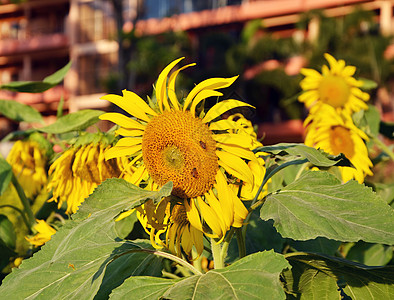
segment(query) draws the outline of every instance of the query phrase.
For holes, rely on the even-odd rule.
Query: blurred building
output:
[[[0,0],[0,85],[11,81],[40,80],[64,66],[71,58],[73,65],[63,84],[40,94],[17,93],[0,90],[0,99],[9,99],[32,105],[45,115],[49,121],[56,112],[57,104],[62,96],[65,100],[65,110],[74,111],[84,108],[100,108],[108,102],[98,100],[104,91],[103,79],[114,70],[117,63],[116,21],[111,0],[29,0],[14,4],[9,0]],[[232,0],[123,0],[125,24],[124,28],[133,23],[137,6],[142,13],[136,26],[140,33],[146,35],[178,30],[187,31],[191,39],[198,40],[199,33],[215,28],[241,28],[245,22],[254,19],[264,19],[264,24],[267,29],[285,36],[289,36],[295,33],[295,24],[303,12],[313,9],[325,9],[326,16],[342,16],[351,12],[356,5],[362,5],[363,9],[375,11],[380,23],[380,30],[385,34],[392,34],[394,30],[393,8],[394,0],[366,1],[362,0]],[[5,132],[14,129],[12,124],[0,116],[0,136],[4,136]],[[311,22],[305,37],[312,39],[318,30],[318,24]],[[292,62],[288,67],[298,70],[303,62]],[[257,71],[252,69],[247,76],[251,76]],[[298,124],[295,130],[299,133],[302,128]],[[291,134],[291,128],[286,132]]]

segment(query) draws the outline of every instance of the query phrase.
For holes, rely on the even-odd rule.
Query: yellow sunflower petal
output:
[[[238,124],[237,126],[236,122],[225,119],[223,120],[219,120],[215,122],[213,122],[209,124],[209,128],[211,131],[216,130],[220,131],[229,130],[237,130],[238,128]]]
[[[197,95],[192,102],[191,108],[190,109],[190,113],[191,111],[192,115],[195,115],[195,109],[198,104],[203,100],[210,97],[218,97],[223,95],[222,93],[214,90],[204,90],[197,94]]]
[[[109,95],[102,96],[100,99],[109,101],[114,104],[121,108],[133,116],[144,121],[149,122],[150,118],[147,116],[145,111],[141,109],[137,106],[128,98],[113,94],[107,94]],[[135,96],[139,98],[137,95]]]
[[[167,93],[167,79],[168,75],[177,63],[183,59],[184,59],[184,57],[180,57],[182,58],[177,59],[169,64],[168,66],[163,69],[158,78],[156,85],[156,96],[160,111],[163,112],[163,104],[166,109],[166,110],[170,110],[170,107],[168,102]]]
[[[124,146],[126,147],[120,146],[115,146],[107,150],[104,155],[106,160],[117,157],[130,156],[139,151],[140,149],[141,151],[141,145],[137,145],[133,146]]]
[[[218,134],[213,136],[214,140],[218,143],[219,143],[218,148],[222,144],[242,145],[242,146],[246,148],[250,148],[253,144],[253,139],[252,137],[248,135],[232,134]]]
[[[236,145],[232,144],[226,144],[222,143],[219,145],[221,149],[227,152],[242,158],[249,160],[254,160],[257,158],[256,157],[254,153],[243,146]]]
[[[254,108],[253,106],[244,102],[232,99],[227,99],[229,100],[224,100],[214,105],[207,113],[203,119],[203,123],[207,123],[215,119],[220,116],[224,113],[231,109],[238,107],[242,107],[245,106]]]
[[[203,90],[210,89],[210,90],[217,89],[225,88],[231,85],[238,77],[239,76],[235,76],[231,78],[212,78],[205,80],[197,85],[191,90],[186,99],[184,105],[183,110],[185,111],[196,95],[199,93]]]
[[[193,227],[191,227],[190,230],[192,237],[193,242],[194,240],[194,245],[196,249],[198,255],[200,256],[204,249],[203,240],[203,232],[196,229]]]
[[[204,219],[213,232],[216,236],[221,238],[222,237],[224,233],[222,231],[220,223],[218,220],[218,217],[213,209],[208,206],[202,199],[200,196],[196,198],[201,211],[201,213],[204,217]]]
[[[223,219],[224,213],[221,204],[218,200],[213,194],[209,193],[205,193],[205,197],[208,202],[209,206],[216,212],[217,216],[217,220],[220,225],[221,229],[222,232],[226,232],[231,225],[230,223],[226,223],[226,219],[224,217]]]
[[[124,136],[135,137],[142,136],[144,134],[144,130],[136,129],[132,129],[120,128],[114,132],[116,133],[114,134]]]
[[[200,218],[199,213],[195,204],[195,198],[191,198],[193,199],[190,199],[190,206],[187,200],[185,200],[185,208],[188,220],[193,227],[201,231],[203,231],[201,222]]]
[[[144,130],[146,126],[142,124],[137,121],[125,116],[125,115],[118,113],[106,113],[98,117],[102,120],[107,120],[117,124],[122,127],[130,129],[137,129]]]
[[[225,221],[225,224],[232,224],[234,220],[234,212],[233,207],[234,209],[233,199],[230,194],[230,189],[228,185],[225,177],[221,171],[218,171],[217,175],[216,176],[216,182],[215,187],[217,191],[219,200],[224,213],[223,217]]]
[[[253,175],[251,171],[247,165],[242,159],[235,155],[222,151],[216,151],[216,153],[219,159],[219,165],[223,167],[228,173],[243,181],[253,184]]]
[[[122,92],[123,93],[123,97],[128,99],[128,101],[137,106],[139,109],[147,114],[154,116],[158,115],[157,114],[143,99],[133,92],[124,89]]]
[[[132,214],[135,210],[136,209],[132,209],[121,213],[115,220],[115,222],[119,221],[123,219],[124,219]]]
[[[142,138],[128,137],[124,137],[126,138],[121,138],[116,144],[117,147],[129,147],[137,145],[142,144]]]
[[[172,73],[168,81],[168,96],[170,100],[171,103],[176,110],[179,110],[179,102],[176,95],[175,88],[175,82],[178,75],[181,71],[189,67],[196,65],[195,63],[191,63],[180,68]]]

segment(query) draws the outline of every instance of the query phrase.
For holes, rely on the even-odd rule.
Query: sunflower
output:
[[[248,161],[248,165],[252,172],[254,178],[252,186],[249,182],[237,180],[232,186],[234,191],[237,193],[242,200],[252,200],[256,195],[264,178],[265,174],[265,167],[264,169],[265,162],[262,156],[266,153],[258,152],[255,155],[257,159],[252,159]],[[239,134],[248,135],[252,137],[252,144],[250,150],[253,150],[259,147],[261,147],[264,145],[258,141],[256,132],[253,126],[251,121],[247,119],[240,113],[236,113],[228,117],[228,120],[234,121],[237,125],[237,129],[233,128],[230,132],[234,134]],[[259,199],[263,198],[267,193],[267,185],[265,185],[262,190],[258,198]]]
[[[304,123],[309,125],[306,129],[305,145],[320,148],[326,152],[335,155],[342,153],[350,160],[354,167],[339,167],[342,177],[344,182],[354,178],[360,183],[363,183],[366,175],[373,175],[371,170],[372,164],[369,158],[365,141],[368,141],[368,136],[361,130],[355,126],[350,117],[345,114],[338,114],[331,106],[323,105],[317,115],[309,116]]]
[[[36,219],[37,223],[33,228],[37,232],[33,237],[29,238],[30,237],[25,237],[27,241],[36,247],[40,246],[44,244],[51,239],[52,235],[56,233],[56,230],[47,223],[46,221],[42,220],[37,220]]]
[[[32,139],[25,140],[19,140],[15,142],[7,157],[7,161],[12,167],[14,173],[28,198],[32,198],[38,194],[46,183],[47,181],[47,174],[46,167],[48,159],[45,148],[36,141]]]
[[[58,208],[62,206],[63,202],[67,202],[67,207],[66,214],[74,214],[78,209],[79,205],[88,197],[99,184],[106,179],[114,177],[122,177],[126,173],[124,171],[127,164],[126,160],[116,159],[105,160],[104,152],[111,147],[102,142],[92,143],[71,147],[67,150],[50,166],[49,171],[50,179],[48,185],[48,191],[52,190],[54,196],[48,201],[54,201],[58,202]]]
[[[322,104],[327,104],[335,108],[339,112],[343,111],[349,115],[362,109],[369,109],[365,101],[369,100],[369,94],[361,91],[362,81],[356,80],[353,76],[356,70],[355,66],[346,66],[343,60],[337,60],[329,54],[324,54],[330,66],[322,65],[322,74],[313,69],[302,68],[300,73],[306,76],[299,84],[304,91],[299,97],[299,101],[305,103],[306,107],[310,109],[311,113],[318,111]]]
[[[159,208],[147,207],[145,203],[140,209],[140,220],[150,235],[155,247],[165,246],[180,256],[181,246],[185,253],[189,255],[193,245],[199,254],[202,252],[202,238],[204,234],[221,242],[230,226],[241,227],[248,212],[231,186],[232,182],[239,181],[248,183],[250,188],[254,186],[253,169],[247,164],[251,161],[258,162],[257,158],[251,150],[256,140],[245,131],[239,130],[240,126],[234,119],[222,119],[222,115],[231,109],[250,105],[237,100],[230,99],[219,102],[204,114],[203,107],[204,99],[223,95],[217,89],[229,87],[238,77],[226,78],[213,78],[205,80],[194,87],[182,102],[178,101],[175,91],[175,80],[180,71],[195,64],[187,65],[175,71],[169,76],[170,72],[182,58],[169,64],[159,75],[155,88],[155,99],[149,99],[149,104],[133,92],[124,90],[122,96],[111,94],[100,98],[109,101],[126,111],[132,118],[119,113],[107,113],[100,116],[101,120],[109,120],[121,126],[116,133],[123,136],[114,147],[107,151],[105,155],[107,159],[126,156],[130,158],[134,177],[131,183],[155,190],[169,181],[173,182],[172,200]],[[147,215],[168,215],[158,227],[157,218],[150,219]],[[165,231],[166,239],[162,244],[158,236]]]

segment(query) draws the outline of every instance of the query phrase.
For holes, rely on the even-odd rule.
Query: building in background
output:
[[[59,100],[63,97],[65,101],[64,108],[70,112],[85,108],[103,108],[108,102],[98,100],[105,91],[104,81],[106,76],[115,69],[118,62],[118,44],[116,40],[117,29],[114,11],[111,0],[28,0],[16,5],[6,0],[2,0],[0,7],[0,85],[11,81],[34,80],[41,80],[62,67],[71,59],[73,64],[62,85],[53,88],[41,94],[33,94],[17,93],[0,90],[0,99],[7,99],[31,105],[40,111],[49,123],[54,118]],[[363,9],[376,12],[381,32],[386,35],[394,33],[393,0],[368,1],[358,0],[248,0],[197,0],[123,0],[125,28],[130,28],[138,5],[140,13],[136,28],[140,34],[147,35],[159,34],[168,31],[186,31],[193,45],[198,45],[200,35],[215,28],[240,31],[246,22],[255,19],[263,19],[265,28],[270,31],[283,36],[297,35],[296,25],[302,13],[314,9],[324,9],[327,16],[338,17],[351,13],[356,5],[362,5]],[[13,123],[0,116],[0,137],[15,129]],[[311,21],[303,38],[313,39],[318,31],[319,24]],[[245,76],[251,76],[266,66],[262,61],[262,65],[251,68]],[[298,135],[303,128],[298,123],[287,128],[287,133],[294,129]],[[303,65],[296,62],[289,62],[289,67],[298,70]],[[283,141],[286,137],[277,136]]]

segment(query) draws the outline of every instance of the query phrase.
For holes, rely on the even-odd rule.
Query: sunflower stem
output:
[[[29,226],[29,230],[30,228],[31,232],[33,227],[36,223],[35,218],[30,206],[29,202],[24,192],[23,188],[22,188],[14,174],[12,174],[12,180],[11,178],[12,183],[14,186],[21,201],[24,208],[24,212],[26,213]]]
[[[225,238],[222,247],[221,252],[220,254],[223,261],[225,261],[226,256],[227,258],[227,253],[229,245],[234,234],[235,230],[234,226],[233,228],[232,226],[229,232]]]
[[[192,255],[193,261],[193,265],[196,269],[202,273],[203,273],[202,266],[202,255],[199,255],[195,249],[193,247],[192,249]]]
[[[237,228],[236,231],[237,245],[238,243],[239,258],[242,258],[246,256],[246,251],[245,238],[245,234],[246,232],[241,228]]]
[[[370,136],[370,138],[372,138],[375,144],[383,151],[394,161],[394,154],[385,143],[378,138],[374,136]]]
[[[7,205],[7,204],[5,205],[0,205],[0,209],[6,207],[12,208],[13,209],[18,212],[21,216],[23,221],[27,227],[29,229],[30,229],[30,225],[23,211],[16,207],[12,205]]]
[[[114,260],[122,256],[130,253],[139,252],[146,253],[166,258],[173,261],[177,263],[184,268],[185,268],[192,272],[193,274],[197,275],[201,275],[203,274],[199,271],[192,265],[186,261],[179,257],[169,253],[160,251],[142,248],[143,249],[133,249],[125,252],[113,258],[113,260]]]
[[[211,239],[211,247],[213,258],[214,263],[214,267],[215,269],[219,269],[224,268],[224,261],[222,256],[221,255],[221,245],[216,242],[212,237]]]

